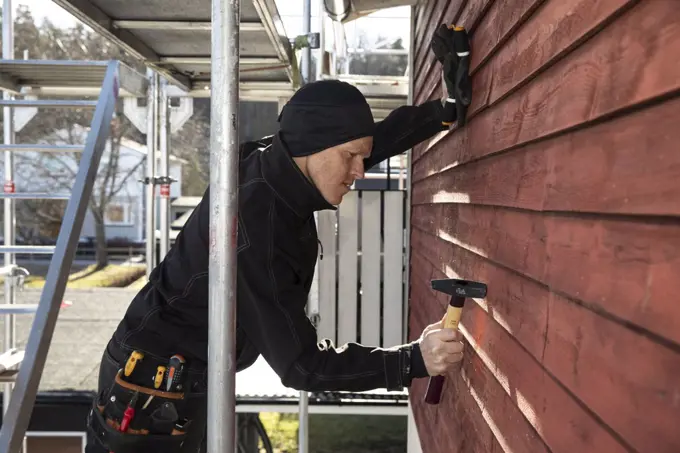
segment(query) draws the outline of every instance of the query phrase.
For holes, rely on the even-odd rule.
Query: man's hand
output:
[[[444,103],[443,124],[449,125],[457,121],[461,127],[466,123],[467,109],[471,102],[472,88],[469,75],[470,55],[470,42],[466,31],[463,27],[449,26],[442,24],[436,29],[431,42],[431,48],[436,58],[442,64],[442,80],[448,97]]]
[[[463,356],[463,344],[460,340],[462,335],[456,330],[443,328],[444,324],[444,318],[440,321],[430,325],[425,328],[421,336],[420,343],[420,350],[429,376],[442,375],[446,374],[453,369],[456,364],[462,360]]]

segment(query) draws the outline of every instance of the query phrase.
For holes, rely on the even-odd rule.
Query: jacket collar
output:
[[[290,155],[285,144],[278,134],[272,137],[272,145],[262,153],[262,175],[269,185],[283,201],[287,205],[299,216],[306,219],[316,211],[325,210],[336,210],[337,208],[326,201],[318,190],[302,172]]]

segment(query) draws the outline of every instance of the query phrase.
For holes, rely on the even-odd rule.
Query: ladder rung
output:
[[[71,108],[82,107],[93,108],[97,106],[97,101],[73,100],[10,100],[0,99],[0,106],[26,107],[43,108]]]
[[[13,314],[31,314],[36,312],[39,304],[0,304],[0,315]]]
[[[50,254],[54,253],[55,246],[0,246],[0,253],[28,254]]]
[[[29,152],[83,152],[84,146],[80,145],[51,145],[29,144],[0,144],[0,151]]]
[[[11,383],[16,382],[19,370],[6,370],[8,371],[0,372],[0,383]]]
[[[67,200],[70,198],[70,194],[62,194],[40,193],[33,193],[29,192],[17,193],[6,193],[0,192],[0,198],[23,199],[34,199]]]

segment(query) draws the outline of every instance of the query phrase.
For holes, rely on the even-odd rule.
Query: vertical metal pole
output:
[[[146,274],[148,279],[155,265],[155,253],[156,249],[155,230],[155,185],[154,181],[155,175],[157,132],[158,81],[158,76],[153,70],[147,70],[147,75],[150,80],[147,98],[147,149],[146,174],[148,181],[146,188],[146,261],[147,265]]]
[[[159,94],[159,132],[160,138],[159,142],[160,150],[160,176],[169,177],[169,172],[168,134],[169,130],[168,124],[169,110],[167,83],[166,79],[161,79]],[[160,187],[160,210],[159,214],[160,232],[160,254],[159,261],[163,260],[167,254],[169,249],[169,198],[170,184],[162,184]]]
[[[319,41],[319,48],[317,65],[316,80],[320,80],[322,77],[324,65],[325,51],[325,23],[324,4],[325,0],[318,0],[319,6],[319,19],[318,17],[319,33],[320,38]]]
[[[309,453],[308,442],[308,393],[305,391],[300,391],[299,408],[298,453]],[[311,82],[311,48],[306,46],[303,50],[303,56],[301,68],[302,72],[303,85]],[[303,7],[303,33],[309,35],[311,32],[311,0],[304,0]],[[309,304],[312,298],[308,298],[308,304]],[[311,308],[308,306],[308,311]]]
[[[309,436],[308,409],[309,401],[308,392],[304,391],[300,391],[299,410],[299,417],[298,440],[298,453],[309,453]]]
[[[207,451],[213,453],[230,453],[236,451],[235,376],[236,285],[237,267],[236,254],[238,217],[239,85],[239,42],[240,0],[212,0],[211,108],[210,167],[210,199],[209,300],[208,377]]]
[[[301,64],[302,79],[304,84],[311,82],[310,74],[311,76],[311,48],[308,46],[303,48],[303,56]],[[311,32],[311,0],[304,0],[303,7],[303,33],[307,35]]]
[[[406,253],[405,262],[405,272],[403,298],[402,302],[403,306],[402,341],[406,343],[408,335],[409,313],[410,271],[410,259],[411,251],[410,246],[411,224],[411,208],[412,186],[411,178],[412,170],[412,160],[413,148],[406,152],[408,162],[406,182],[407,194],[406,192],[405,220],[405,249]],[[409,85],[407,103],[409,105],[413,105],[415,96],[414,91],[414,82],[415,76],[414,65],[415,59],[414,55],[415,35],[415,6],[411,6],[410,10],[409,53],[408,59]]]
[[[3,0],[3,7],[2,54],[4,59],[14,59],[14,33],[12,7],[12,0]],[[4,198],[4,245],[13,245],[15,241],[15,207],[13,199]],[[9,107],[3,107],[4,145],[12,145],[15,139],[13,108]],[[4,322],[5,326],[4,339],[5,350],[10,350],[16,346],[15,321],[14,315],[6,315]],[[14,156],[12,151],[5,151],[5,182],[13,184],[14,176]],[[15,297],[13,279],[8,275],[4,282],[5,304],[15,304]],[[8,383],[4,385],[3,404],[3,415],[7,412],[14,384]],[[4,265],[9,266],[15,263],[15,257],[13,253],[4,253]],[[7,100],[14,98],[5,90],[2,97]]]

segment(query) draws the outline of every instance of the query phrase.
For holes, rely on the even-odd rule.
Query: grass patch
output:
[[[260,413],[259,417],[268,434],[275,453],[292,453],[298,451],[298,414],[292,413],[279,413],[272,412],[268,413]]]
[[[103,287],[125,287],[137,280],[145,274],[145,265],[109,265],[97,271],[95,265],[91,265],[84,269],[70,275],[67,282],[67,288],[72,289],[85,289]],[[46,278],[38,276],[29,276],[25,281],[25,288],[43,288]]]
[[[141,289],[147,284],[148,280],[145,274],[142,277],[134,281],[125,288],[130,289],[139,290]]]

